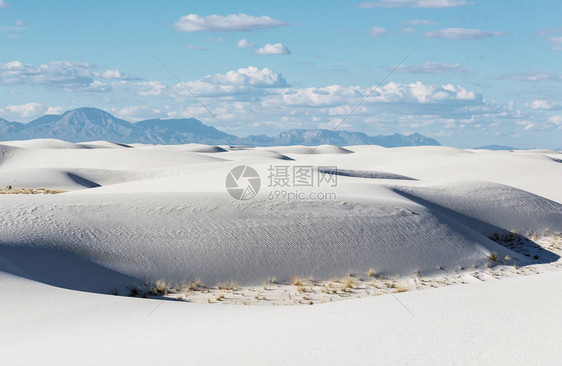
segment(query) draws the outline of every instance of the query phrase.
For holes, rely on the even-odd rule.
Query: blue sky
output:
[[[334,128],[371,90],[371,96],[338,128],[376,134],[419,132],[452,146],[466,147],[495,144],[525,147],[562,147],[562,3],[556,1],[408,0],[266,2],[262,1],[99,1],[95,2],[0,0],[0,118],[24,123],[47,113],[57,113],[83,106],[98,107],[125,119],[195,117],[218,128],[222,127],[187,93],[187,88],[197,95],[232,132],[242,135],[266,133],[270,135],[292,128]],[[376,90],[372,89],[407,55],[415,49],[408,59]],[[149,53],[153,53],[182,81],[178,84]]]

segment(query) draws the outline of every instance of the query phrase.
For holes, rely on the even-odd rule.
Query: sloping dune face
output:
[[[416,271],[425,272],[452,271],[486,265],[491,252],[517,259],[523,266],[529,259],[497,244],[487,237],[510,230],[525,232],[562,231],[562,191],[553,183],[562,181],[562,155],[557,153],[472,151],[442,147],[384,148],[373,146],[338,148],[325,146],[313,154],[302,148],[221,148],[190,145],[173,147],[135,144],[130,147],[101,142],[89,143],[87,148],[65,148],[65,143],[0,143],[0,186],[10,185],[17,188],[42,187],[69,191],[58,195],[0,195],[0,270],[57,286],[90,291],[102,292],[127,282],[164,280],[179,283],[199,278],[206,283],[233,280],[241,284],[260,284],[268,278],[287,280],[294,276],[309,276],[319,279],[337,277],[353,271],[364,272],[371,268],[384,275],[409,275]],[[342,170],[333,184],[313,187],[279,187],[271,175],[276,166],[291,172],[304,166],[318,174],[335,169]],[[225,180],[230,170],[241,165],[251,166],[259,175],[261,184],[257,196],[247,200],[235,200],[225,189]],[[292,198],[272,195],[273,191],[293,194]]]

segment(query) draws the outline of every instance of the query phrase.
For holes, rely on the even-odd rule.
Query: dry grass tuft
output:
[[[357,286],[357,285],[354,281],[350,280],[346,280],[343,284],[341,290],[345,292],[352,292]]]
[[[291,283],[295,286],[303,286],[303,284],[300,278],[298,277],[294,277],[291,279]]]
[[[189,292],[193,292],[199,290],[204,286],[199,278],[196,278],[196,279],[190,282],[182,284],[181,287],[182,290],[189,293]]]
[[[169,287],[165,281],[163,280],[157,280],[155,284],[151,285],[149,289],[149,294],[153,296],[162,296],[167,295],[169,291]]]
[[[235,290],[239,288],[239,287],[235,282],[231,280],[230,282],[219,282],[215,285],[216,289],[221,290],[235,291]]]
[[[52,189],[44,188],[14,188],[13,189],[11,185],[9,185],[4,188],[0,188],[0,194],[54,194],[63,193],[67,191],[61,190]]]
[[[297,285],[297,292],[301,293],[305,293],[309,291],[308,290],[305,286],[301,285]]]

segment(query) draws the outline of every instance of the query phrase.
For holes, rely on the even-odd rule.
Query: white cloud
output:
[[[129,75],[118,70],[107,70],[97,74],[96,72],[96,76],[98,76],[104,79],[109,80],[134,80],[138,79]]]
[[[183,82],[175,86],[172,94],[183,96],[189,95],[183,87],[188,88],[194,95],[209,97],[250,95],[259,96],[265,94],[267,89],[282,88],[288,87],[289,85],[282,75],[267,68],[260,69],[250,65],[249,67],[236,70],[231,70],[224,74],[219,74],[209,75],[199,80],[193,81]]]
[[[167,88],[166,86],[158,81],[141,81],[135,83],[131,85],[125,84],[119,86],[119,88],[124,89],[130,88],[135,91],[138,95],[143,96],[158,96],[162,95],[166,92]]]
[[[502,78],[507,80],[524,81],[532,82],[549,81],[562,81],[562,75],[555,74],[547,71],[535,71],[537,72],[521,73],[503,75]]]
[[[551,49],[556,50],[562,50],[562,37],[551,37],[549,40],[549,41],[551,45]]]
[[[284,87],[288,86],[287,82],[282,76],[282,75],[275,72],[268,68],[264,68],[260,69],[254,66],[250,66],[246,68],[241,68],[235,71],[229,71],[225,74],[217,74],[203,78],[201,81],[216,85],[240,85],[257,87],[270,88]]]
[[[525,105],[529,108],[537,110],[550,110],[555,108],[555,105],[554,105],[550,102],[546,100],[533,100]]]
[[[0,8],[3,8],[8,7],[8,2],[7,4],[4,0],[0,0]]]
[[[440,8],[457,7],[470,5],[473,3],[463,0],[377,0],[370,2],[364,2],[357,5],[358,7],[363,8],[373,8],[377,7],[392,8],[404,7],[421,8]]]
[[[463,86],[450,84],[428,84],[421,82],[403,83],[389,82],[374,90],[374,86],[369,87],[334,85],[319,87],[296,87],[289,85],[282,75],[268,68],[251,66],[224,73],[209,75],[200,79],[167,86],[157,81],[141,81],[117,80],[109,84],[86,84],[81,87],[100,88],[109,85],[113,91],[104,100],[111,101],[128,100],[132,103],[112,108],[112,112],[125,119],[134,120],[155,117],[193,117],[208,121],[208,112],[192,99],[186,88],[202,99],[209,108],[235,132],[246,133],[263,133],[265,128],[272,133],[276,129],[311,128],[338,123],[367,95],[372,91],[371,96],[355,111],[346,128],[376,131],[380,133],[420,130],[424,132],[452,131],[456,129],[484,129],[504,121],[512,126],[514,122],[529,121],[536,124],[532,119],[522,115],[514,106],[502,106],[488,100]],[[0,110],[2,117],[9,112],[13,115],[42,115],[49,107],[39,104],[17,108],[10,106]],[[249,126],[258,126],[262,131],[251,131]],[[537,127],[522,124],[520,129]],[[120,76],[109,72],[106,76]],[[547,121],[552,126],[554,121]],[[23,119],[19,117],[11,120]]]
[[[60,107],[51,107],[42,103],[32,102],[19,105],[10,105],[0,108],[0,116],[7,120],[18,121],[22,121],[31,120],[45,114],[55,114],[59,113],[63,109]]]
[[[373,26],[370,30],[369,35],[372,37],[377,37],[386,34],[390,33],[384,28]]]
[[[402,65],[397,68],[395,72],[400,73],[425,74],[442,74],[451,72],[454,73],[464,73],[471,72],[471,69],[466,68],[462,67],[459,63],[452,64],[433,62],[427,62],[421,65]]]
[[[281,43],[277,43],[275,44],[266,44],[262,47],[255,51],[256,54],[261,55],[287,55],[291,54],[291,52],[286,46]]]
[[[559,128],[561,128],[562,126],[562,115],[554,115],[556,116],[551,116],[548,120]]]
[[[114,84],[107,81],[118,82],[137,80],[139,79],[118,70],[101,70],[96,66],[86,63],[80,63],[64,61],[52,61],[47,64],[33,65],[17,61],[13,61],[4,64],[0,64],[0,82],[7,85],[40,85],[59,88],[79,92],[108,92],[113,90]]]
[[[17,27],[24,27],[28,24],[27,23],[21,20],[18,20],[14,22],[14,26]]]
[[[490,31],[486,31],[478,29],[458,28],[446,28],[448,29],[436,30],[438,31],[425,32],[422,34],[426,37],[435,38],[443,38],[457,40],[470,40],[505,35],[505,32]]]
[[[550,117],[545,121],[534,121],[524,120],[516,122],[518,126],[519,125],[523,127],[525,131],[536,130],[541,130],[543,131],[548,130],[552,130],[556,129],[558,130],[562,129],[562,115],[556,115]]]
[[[116,116],[116,117],[130,121],[135,122],[146,119],[164,117],[163,109],[150,107],[145,105],[140,106],[126,106],[122,108],[112,108],[110,112]]]
[[[85,63],[76,63],[61,61],[55,61],[45,64],[36,66],[16,61],[0,64],[0,82],[7,84],[18,84],[39,85],[43,84],[60,85],[69,85],[73,84],[82,86],[90,84],[93,80],[94,74],[92,65]]]
[[[65,110],[64,108],[59,106],[60,107],[54,107],[50,106],[44,114],[58,115],[62,114]]]
[[[245,14],[232,14],[225,16],[216,15],[202,16],[195,14],[191,14],[181,17],[174,25],[175,29],[182,32],[223,32],[248,31],[280,27],[288,24],[272,18],[268,16],[264,16],[256,17]]]
[[[237,42],[236,47],[243,48],[250,48],[255,46],[254,43],[251,42],[243,38]]]
[[[185,45],[184,48],[191,50],[204,51],[211,50],[208,48],[197,45],[193,45],[189,44],[187,45]]]

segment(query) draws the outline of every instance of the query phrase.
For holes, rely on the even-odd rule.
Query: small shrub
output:
[[[308,292],[307,288],[305,287],[301,284],[302,285],[298,285],[297,288],[297,292],[302,293]]]
[[[489,254],[488,258],[493,261],[496,262],[498,261],[498,254],[497,252],[493,252]]]
[[[198,278],[196,278],[196,279],[188,283],[182,284],[182,290],[189,292],[192,292],[198,290],[202,287],[202,283],[200,279]]]
[[[238,285],[233,281],[229,281],[231,282],[218,282],[215,287],[220,290],[226,290],[233,291],[237,289],[238,287]]]
[[[368,277],[372,277],[372,278],[376,277],[376,271],[374,269],[370,268],[367,273]]]
[[[300,279],[299,277],[293,277],[291,281],[291,283],[295,286],[302,286],[303,284]]]
[[[355,287],[356,289],[356,284],[354,281],[350,280],[346,280],[343,285],[342,289],[341,290],[345,292],[351,292]]]
[[[168,294],[168,287],[165,281],[163,280],[157,280],[155,284],[150,287],[149,291],[150,295],[157,296],[163,296]]]

